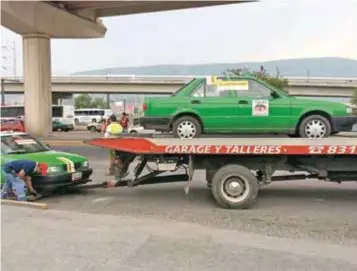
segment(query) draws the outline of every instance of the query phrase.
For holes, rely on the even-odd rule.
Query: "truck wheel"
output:
[[[306,138],[323,138],[327,137],[331,135],[331,125],[328,119],[323,116],[319,115],[312,115],[303,119],[299,127],[298,128],[298,133],[299,137]]]
[[[244,167],[240,165],[231,164],[222,167],[217,171],[213,178],[212,183],[212,193],[218,205],[223,208],[238,209],[244,209],[248,208],[254,204],[259,190],[259,186],[258,181],[248,168]]]
[[[179,138],[185,139],[189,139],[196,138],[200,136],[202,131],[202,128],[199,122],[196,118],[189,116],[179,117],[174,123],[173,128],[174,137]]]

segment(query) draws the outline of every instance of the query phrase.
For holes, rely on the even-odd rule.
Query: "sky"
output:
[[[99,39],[77,40],[52,40],[52,75],[64,75],[80,71],[113,67],[142,66],[164,64],[188,64],[257,61],[263,61],[277,59],[312,57],[343,57],[357,59],[357,0],[262,0],[258,3],[240,4],[194,9],[104,18],[104,23],[108,29],[105,38]],[[15,43],[16,51],[16,70],[18,76],[22,76],[22,40],[20,36],[3,27],[1,27],[1,45]]]

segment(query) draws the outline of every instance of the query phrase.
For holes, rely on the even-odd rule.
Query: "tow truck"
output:
[[[104,186],[120,187],[124,186],[133,187],[141,185],[167,183],[185,181],[185,192],[188,194],[194,170],[206,170],[206,177],[207,185],[219,207],[230,209],[244,209],[252,207],[256,201],[261,187],[276,181],[315,179],[339,183],[347,181],[357,181],[357,137],[342,137],[315,139],[297,138],[214,138],[180,139],[146,135],[146,137],[136,136],[126,136],[115,138],[97,138],[84,141],[88,144],[108,149],[114,150],[116,155],[115,169],[116,181],[100,184]],[[290,173],[285,175],[279,175],[277,171],[284,171]]]

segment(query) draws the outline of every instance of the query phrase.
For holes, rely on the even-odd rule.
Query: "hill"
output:
[[[264,62],[252,62],[230,63],[203,64],[191,65],[163,65],[132,67],[117,67],[79,72],[75,73],[77,75],[105,75],[124,74],[147,75],[204,75],[221,74],[228,69],[247,68],[251,70],[259,70],[260,65],[263,65],[266,70],[271,74],[276,74],[277,68],[278,68],[282,76],[291,77],[305,77],[309,75],[311,77],[357,77],[357,60],[344,58],[332,57],[327,58],[315,58],[293,59],[276,60]]]

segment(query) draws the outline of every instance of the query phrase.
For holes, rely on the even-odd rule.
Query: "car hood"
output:
[[[68,160],[74,163],[87,161],[88,159],[82,156],[70,153],[60,152],[51,150],[51,151],[40,152],[34,153],[20,154],[6,155],[6,160],[25,159],[32,160],[41,163],[45,163],[45,164],[54,166],[57,165],[65,165]]]

